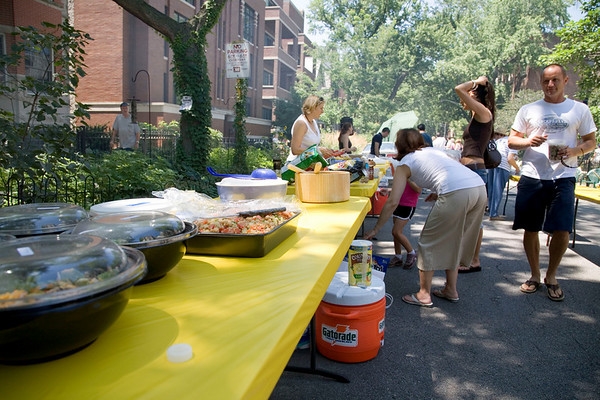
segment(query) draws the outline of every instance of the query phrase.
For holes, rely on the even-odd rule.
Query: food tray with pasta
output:
[[[194,222],[198,228],[198,234],[186,241],[187,253],[195,254],[258,258],[263,257],[296,231],[299,211],[276,211],[268,214],[261,213],[254,215],[240,215],[231,217],[203,218],[198,219]]]

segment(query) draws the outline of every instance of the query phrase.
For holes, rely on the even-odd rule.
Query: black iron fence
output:
[[[87,209],[96,204],[108,201],[133,198],[153,197],[152,193],[144,189],[136,188],[135,183],[124,181],[117,181],[108,177],[97,177],[90,175],[73,175],[59,178],[47,177],[39,179],[10,177],[7,181],[6,187],[0,190],[0,207],[23,204],[57,202],[77,204]],[[214,182],[209,180],[182,179],[168,184],[181,190],[193,190],[200,193],[216,196],[216,189],[213,189]]]
[[[62,202],[76,204],[86,208],[98,203],[118,199],[135,197],[135,194],[116,184],[108,177],[98,179],[89,175],[79,177],[73,176],[59,179],[54,177],[48,177],[37,180],[30,178],[18,178],[12,177],[8,179],[2,201],[5,206],[34,203]]]
[[[150,157],[162,157],[171,163],[175,163],[177,141],[179,134],[164,130],[158,129],[144,129],[140,136],[140,142],[139,151]],[[111,131],[109,127],[80,127],[77,129],[76,146],[77,151],[82,154],[109,152],[112,150],[110,145]]]

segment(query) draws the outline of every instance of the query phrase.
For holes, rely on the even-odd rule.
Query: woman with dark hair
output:
[[[394,212],[404,191],[409,179],[422,188],[428,188],[431,192],[424,201],[436,201],[428,216],[418,241],[417,252],[417,265],[419,270],[420,288],[418,292],[404,296],[402,300],[409,304],[426,307],[432,307],[431,294],[455,303],[459,300],[457,289],[458,264],[470,262],[473,256],[477,238],[487,200],[485,185],[476,173],[447,156],[444,151],[431,147],[426,147],[422,135],[415,129],[402,129],[398,131],[395,144],[398,151],[397,159],[399,163],[395,170],[392,190],[373,229],[365,235],[365,240],[374,237]],[[446,285],[442,288],[431,291],[432,280],[435,270],[444,270],[446,275]]]
[[[350,121],[346,121],[341,124],[341,129],[338,137],[339,149],[343,151],[348,154],[352,153],[352,152],[356,151],[356,147],[352,146],[352,144],[350,140],[350,136],[354,135],[355,131],[354,132],[353,124],[350,118]]]
[[[471,113],[471,119],[463,134],[463,149],[461,155],[461,163],[478,174],[486,185],[488,180],[488,174],[483,157],[485,150],[493,134],[493,129],[495,114],[495,94],[493,86],[484,75],[474,80],[462,83],[455,87],[455,91],[459,97],[462,107]],[[460,264],[458,272],[463,273],[476,272],[481,271],[479,255],[483,234],[483,227],[481,227],[476,249],[473,259],[467,264]]]

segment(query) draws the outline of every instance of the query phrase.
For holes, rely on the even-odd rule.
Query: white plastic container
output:
[[[216,183],[219,196],[222,201],[248,200],[251,199],[283,199],[286,195],[288,181],[279,178],[275,179],[249,179],[225,178]]]
[[[90,214],[92,217],[100,214],[125,213],[144,211],[158,211],[175,214],[176,209],[172,202],[159,198],[136,198],[134,199],[125,199],[101,203],[91,206],[90,210]]]

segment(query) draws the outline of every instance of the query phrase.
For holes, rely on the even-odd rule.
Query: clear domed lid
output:
[[[0,242],[2,242],[16,239],[16,237],[12,235],[1,233],[0,234]]]
[[[110,214],[102,214],[80,223],[72,230],[71,234],[89,234],[104,237],[114,241],[121,245],[137,244],[154,241],[171,237],[182,233],[185,229],[185,224],[181,219],[174,215],[168,213],[157,211],[142,211],[138,212]]]
[[[112,241],[101,237],[89,235],[45,235],[17,239],[0,243],[0,312],[5,309],[42,306],[80,299],[136,281],[146,272],[146,263],[143,253],[134,249],[124,249]]]
[[[20,236],[36,235],[62,232],[71,228],[81,221],[89,218],[88,213],[81,207],[77,205],[66,203],[34,203],[32,204],[27,204],[0,208],[0,232],[11,235]]]

